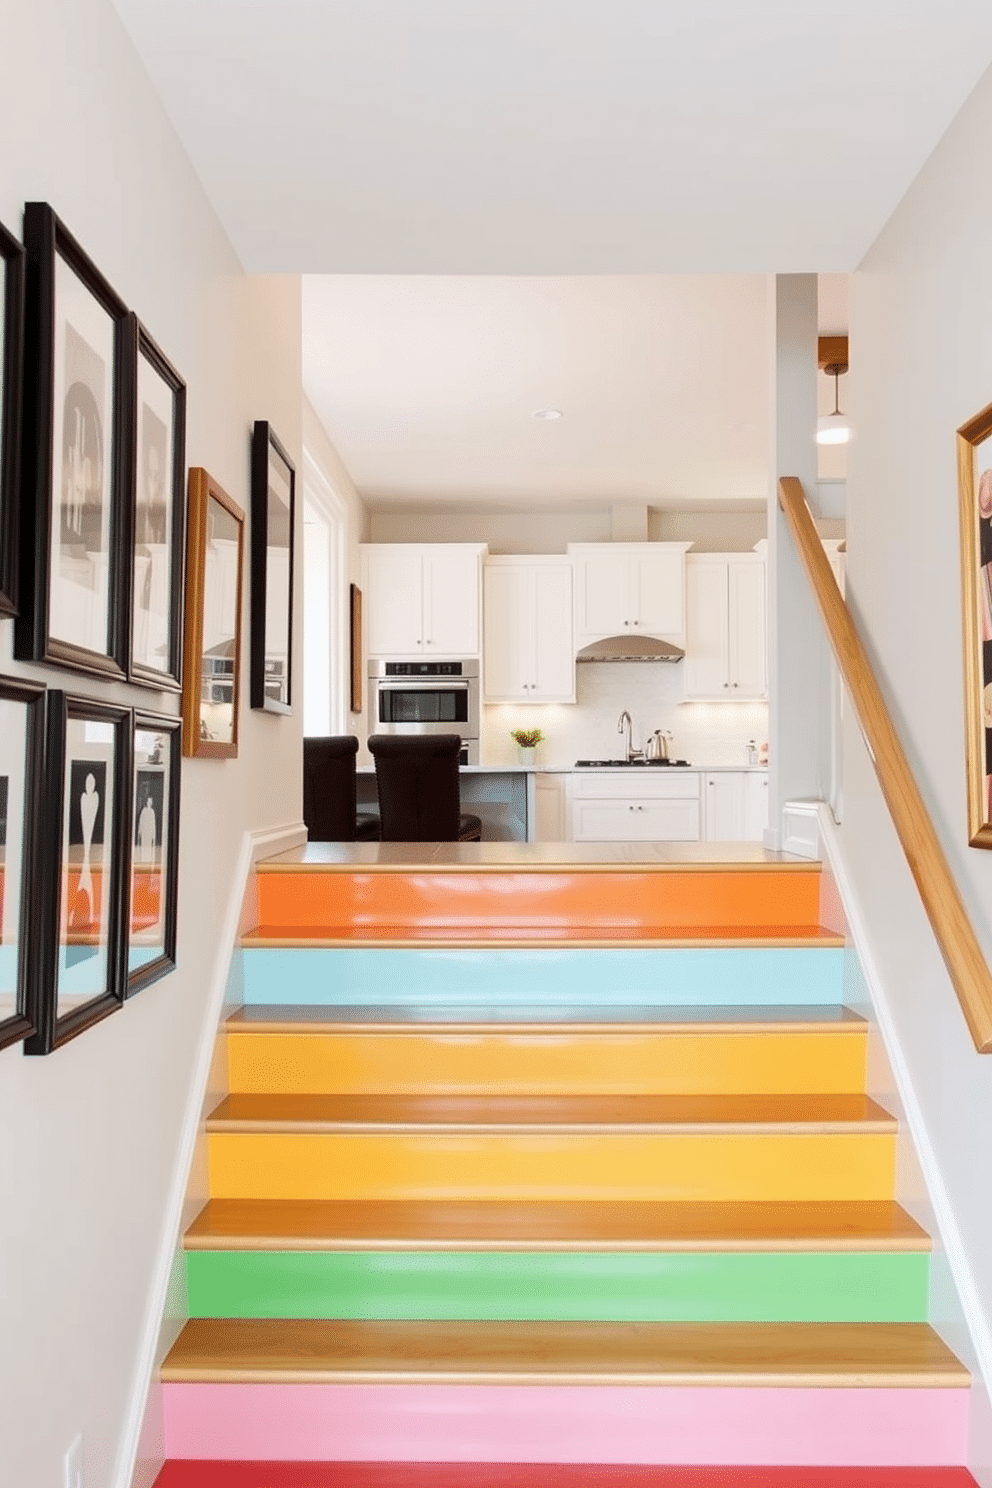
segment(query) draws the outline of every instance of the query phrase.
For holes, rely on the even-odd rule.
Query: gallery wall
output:
[[[992,341],[988,333],[988,307],[992,300],[992,197],[987,188],[987,146],[992,134],[992,74],[985,75],[867,256],[852,284],[850,401],[858,434],[849,452],[847,597],[863,629],[920,786],[990,963],[992,959],[992,853],[969,848],[967,840],[960,558],[955,430],[992,400]],[[843,851],[872,932],[871,951],[890,996],[899,1049],[953,1222],[947,1246],[965,1306],[970,1306],[986,1375],[992,1365],[992,1196],[987,1179],[988,1133],[992,1124],[992,1058],[976,1054],[885,811],[863,744],[848,711],[844,755]],[[976,1431],[976,1467],[992,1482],[992,1435]]]
[[[252,712],[242,696],[239,756],[233,761],[187,760],[183,765],[177,970],[50,1057],[29,1059],[15,1046],[0,1054],[0,1335],[0,1481],[28,1485],[61,1484],[63,1451],[81,1432],[87,1488],[108,1488],[113,1478],[141,1345],[147,1303],[197,1050],[204,1036],[206,996],[245,831],[296,823],[300,814],[300,712],[287,719]],[[249,435],[254,419],[269,419],[301,469],[300,289],[296,278],[248,279],[243,273],[109,0],[4,0],[0,8],[0,221],[19,235],[24,201],[48,200],[185,378],[188,386],[187,458],[206,467],[241,506],[248,505]],[[12,661],[12,622],[0,620],[0,671],[163,711],[177,708],[177,699]],[[247,680],[247,596],[242,631],[242,675]]]

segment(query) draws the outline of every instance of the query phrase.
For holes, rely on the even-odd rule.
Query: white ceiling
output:
[[[992,5],[983,0],[641,0],[120,0],[114,0],[245,268],[304,274],[304,378],[306,390],[361,492],[371,503],[436,502],[514,506],[633,500],[659,506],[763,500],[766,480],[765,273],[854,268],[992,57]],[[839,291],[820,329],[846,329]],[[529,413],[547,404],[564,409],[561,422],[541,425]]]

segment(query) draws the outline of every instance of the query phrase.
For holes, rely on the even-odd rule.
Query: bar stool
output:
[[[479,841],[481,837],[481,818],[460,810],[459,761],[462,740],[458,734],[417,735],[372,735],[367,742],[375,763],[383,841]]]
[[[356,765],[358,741],[354,735],[303,737],[303,816],[311,841],[338,841],[377,840],[379,836],[379,818],[373,813],[358,813]]]

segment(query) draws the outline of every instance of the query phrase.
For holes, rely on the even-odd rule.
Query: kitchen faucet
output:
[[[625,759],[628,763],[635,759],[644,758],[642,750],[635,750],[632,746],[632,721],[629,713],[625,708],[618,719],[617,733],[623,733],[626,729],[625,754]]]

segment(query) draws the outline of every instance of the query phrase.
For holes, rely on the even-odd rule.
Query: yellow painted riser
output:
[[[208,1136],[210,1191],[212,1198],[345,1200],[401,1199],[676,1199],[687,1201],[890,1199],[893,1193],[895,1137],[883,1134],[774,1135],[729,1133],[717,1135],[477,1135],[434,1137],[399,1134],[215,1133]]]
[[[424,1093],[428,1092],[736,1094],[759,1093],[852,1093],[864,1090],[866,1038],[862,1032],[774,1032],[763,1031],[572,1035],[388,1034],[316,1034],[228,1033],[230,1091],[250,1093]]]

